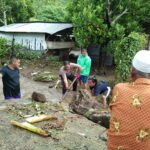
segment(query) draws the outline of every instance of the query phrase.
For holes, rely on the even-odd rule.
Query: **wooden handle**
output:
[[[78,78],[76,76],[71,84],[70,83],[69,90],[71,88],[74,83]],[[67,91],[66,91],[61,100],[63,100],[65,97],[67,93]]]

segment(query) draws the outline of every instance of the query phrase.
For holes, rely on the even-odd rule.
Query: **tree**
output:
[[[79,46],[86,47],[91,44],[97,44],[101,45],[101,50],[107,52],[114,54],[114,57],[116,65],[116,70],[117,74],[121,77],[123,72],[123,80],[127,80],[127,74],[129,73],[129,69],[128,64],[131,63],[131,59],[137,50],[138,50],[144,46],[141,42],[141,39],[145,40],[145,35],[144,37],[139,35],[143,32],[142,24],[146,22],[146,23],[150,23],[150,9],[149,0],[135,0],[137,1],[129,0],[72,0],[72,2],[68,5],[68,9],[69,13],[68,20],[70,19],[72,22],[74,27],[74,31],[75,38]],[[122,60],[123,58],[125,62],[125,69],[123,66]],[[127,44],[130,39],[131,41],[131,46]],[[127,53],[129,48],[131,53]],[[135,34],[130,34],[134,31]],[[135,39],[137,35],[138,39]],[[123,67],[121,70],[121,66]],[[130,59],[127,58],[130,57]]]
[[[72,22],[75,28],[74,29],[74,33],[76,40],[80,46],[86,46],[89,44],[103,44],[105,45],[109,43],[109,41],[119,39],[129,34],[133,31],[137,31],[138,32],[142,31],[142,27],[140,23],[143,22],[150,22],[150,14],[149,10],[150,8],[149,1],[147,0],[144,1],[140,0],[135,1],[129,0],[77,0],[73,0],[69,5],[68,7],[69,15],[68,17]]]
[[[32,1],[30,0],[0,0],[0,20],[1,24],[7,25],[7,21],[8,23],[21,22],[29,21],[29,18],[33,16],[34,13],[32,5]]]
[[[115,68],[116,74],[116,76],[118,80],[123,81],[130,80],[130,69],[132,60],[135,55],[137,51],[144,48],[146,44],[146,35],[144,34],[140,34],[135,32],[131,32],[127,37],[123,38],[123,40],[118,42],[117,46],[113,48],[115,49],[114,53],[115,59],[114,59],[116,66],[116,70]]]
[[[39,21],[58,22],[66,22],[67,11],[66,9],[67,3],[71,1],[72,0],[48,0],[40,1],[34,0],[33,3],[35,10],[35,14],[33,18],[32,19],[32,20]]]

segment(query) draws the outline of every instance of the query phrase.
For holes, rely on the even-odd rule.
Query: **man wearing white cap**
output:
[[[142,50],[138,52],[137,52],[133,59],[132,63],[131,72],[131,78],[133,82],[134,83],[121,83],[116,85],[113,90],[113,94],[112,101],[110,105],[111,115],[110,123],[110,127],[108,131],[108,150],[150,150],[150,51]]]

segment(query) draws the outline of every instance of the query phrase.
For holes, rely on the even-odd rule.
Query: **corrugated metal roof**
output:
[[[12,24],[5,26],[0,27],[0,31],[5,32],[18,32],[33,33],[46,33],[51,34],[51,35],[63,30],[70,28],[72,28],[72,24],[68,23],[41,23],[37,22],[39,23],[35,22],[37,23],[18,23]]]

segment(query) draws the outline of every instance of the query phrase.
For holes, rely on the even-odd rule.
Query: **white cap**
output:
[[[150,73],[150,51],[146,50],[139,50],[141,51],[137,52],[132,61],[132,63],[133,67],[139,71],[143,72],[144,73]]]

